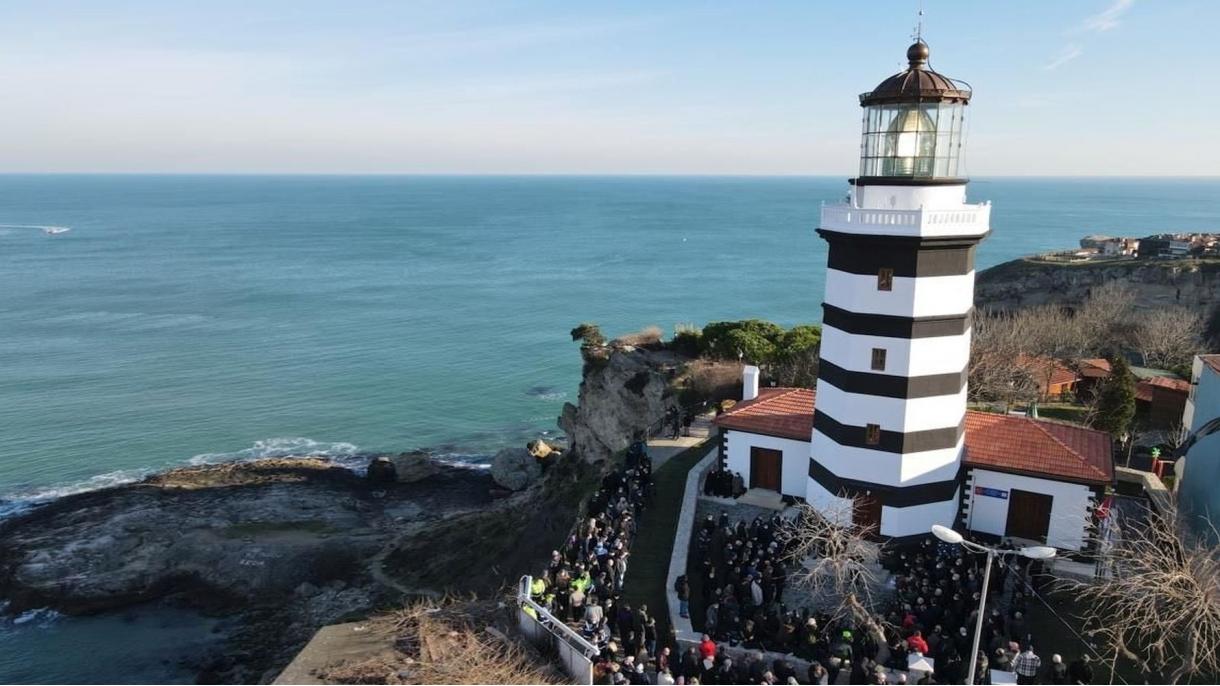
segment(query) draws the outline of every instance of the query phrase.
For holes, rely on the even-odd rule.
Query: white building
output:
[[[1178,495],[1184,513],[1195,518],[1203,518],[1212,524],[1220,527],[1220,491],[1215,488],[1220,479],[1220,355],[1197,355],[1193,360],[1190,391],[1183,414],[1184,443],[1181,449],[1185,454],[1176,465]],[[1198,529],[1207,532],[1211,527],[1198,520]]]
[[[969,411],[965,412],[962,468],[955,481],[950,525],[960,524],[971,531],[1002,538],[1044,542],[1065,550],[1087,550],[1095,534],[1094,509],[1104,498],[1107,487],[1113,483],[1112,442],[1107,433],[1072,425],[1017,416]],[[721,431],[721,454],[728,469],[741,473],[748,487],[772,490],[816,504],[820,492],[810,488],[803,495],[793,482],[801,483],[801,468],[808,464],[815,418],[815,393],[811,389],[765,388],[752,397],[747,384],[746,399],[715,419]],[[846,486],[869,495],[870,481],[844,482]],[[867,507],[876,500],[857,496],[856,505]],[[927,534],[916,530],[910,536]]]
[[[1089,508],[1112,478],[1109,436],[1084,429],[1047,425],[1020,418],[971,418],[966,409],[975,248],[989,231],[990,204],[968,204],[962,152],[969,87],[928,69],[929,47],[920,40],[907,49],[908,67],[860,96],[863,124],[860,168],[844,203],[823,206],[818,234],[829,243],[816,409],[811,390],[767,389],[760,396],[747,378],[747,400],[717,420],[723,431],[723,454],[730,468],[743,474],[750,485],[805,499],[822,511],[868,526],[890,539],[926,535],[934,524],[952,526],[961,521],[980,532],[1042,540],[1070,549],[1081,548],[1091,518]],[[971,456],[968,428],[973,423],[978,434],[998,439],[998,446],[979,444]]]

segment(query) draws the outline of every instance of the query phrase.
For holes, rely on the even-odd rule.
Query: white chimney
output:
[[[742,400],[744,401],[753,399],[757,397],[759,393],[759,385],[760,371],[758,367],[753,365],[747,365],[743,367],[743,395]]]

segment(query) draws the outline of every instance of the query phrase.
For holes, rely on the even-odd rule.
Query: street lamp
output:
[[[969,661],[967,684],[974,684],[980,640],[991,569],[995,557],[1013,554],[1018,554],[1030,559],[1043,560],[1055,557],[1056,549],[1048,546],[1030,546],[1013,551],[996,549],[967,540],[958,532],[950,528],[938,524],[932,526],[931,531],[935,537],[946,543],[960,545],[969,551],[977,553],[986,553],[987,557],[977,616],[972,649]]]

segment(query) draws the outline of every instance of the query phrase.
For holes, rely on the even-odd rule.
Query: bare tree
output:
[[[969,389],[972,401],[1000,401],[1010,405],[1015,402],[1028,402],[1038,398],[1038,379],[1017,361],[1024,355],[1031,354],[1029,317],[1023,313],[976,312],[973,318],[973,339],[968,373]]]
[[[1204,329],[1204,321],[1201,313],[1185,307],[1173,306],[1149,311],[1143,314],[1139,321],[1134,342],[1136,348],[1140,353],[1145,366],[1168,368],[1189,364],[1191,359],[1202,347],[1202,337]]]
[[[1097,354],[1115,351],[1129,344],[1131,339],[1131,327],[1134,311],[1133,304],[1134,294],[1132,289],[1126,284],[1118,282],[1109,282],[1091,290],[1090,295],[1075,312],[1074,318],[1084,344],[1084,348]]]
[[[1089,634],[1101,640],[1115,657],[1131,660],[1163,683],[1177,683],[1190,674],[1215,675],[1220,668],[1220,549],[1186,532],[1172,503],[1166,512],[1149,512],[1145,521],[1119,521],[1120,533],[1118,540],[1102,547],[1109,574],[1090,582],[1066,582],[1076,594],[1089,619]]]
[[[830,616],[832,623],[844,621],[866,628],[879,640],[884,640],[883,619],[876,610],[881,580],[878,575],[881,544],[869,540],[876,532],[874,527],[852,525],[852,499],[841,495],[833,506],[819,510],[806,503],[797,504],[797,516],[781,529],[781,534],[789,541],[788,558],[798,570],[790,577],[794,586],[801,589],[823,605],[820,609]]]

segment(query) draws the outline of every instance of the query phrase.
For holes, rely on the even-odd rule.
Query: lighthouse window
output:
[[[885,369],[886,361],[886,349],[880,348],[872,348],[871,370],[882,371]]]
[[[876,445],[880,443],[880,428],[878,424],[866,424],[866,432],[865,441],[867,445]]]
[[[878,273],[877,284],[877,289],[880,291],[892,291],[893,283],[893,268],[881,268]]]

